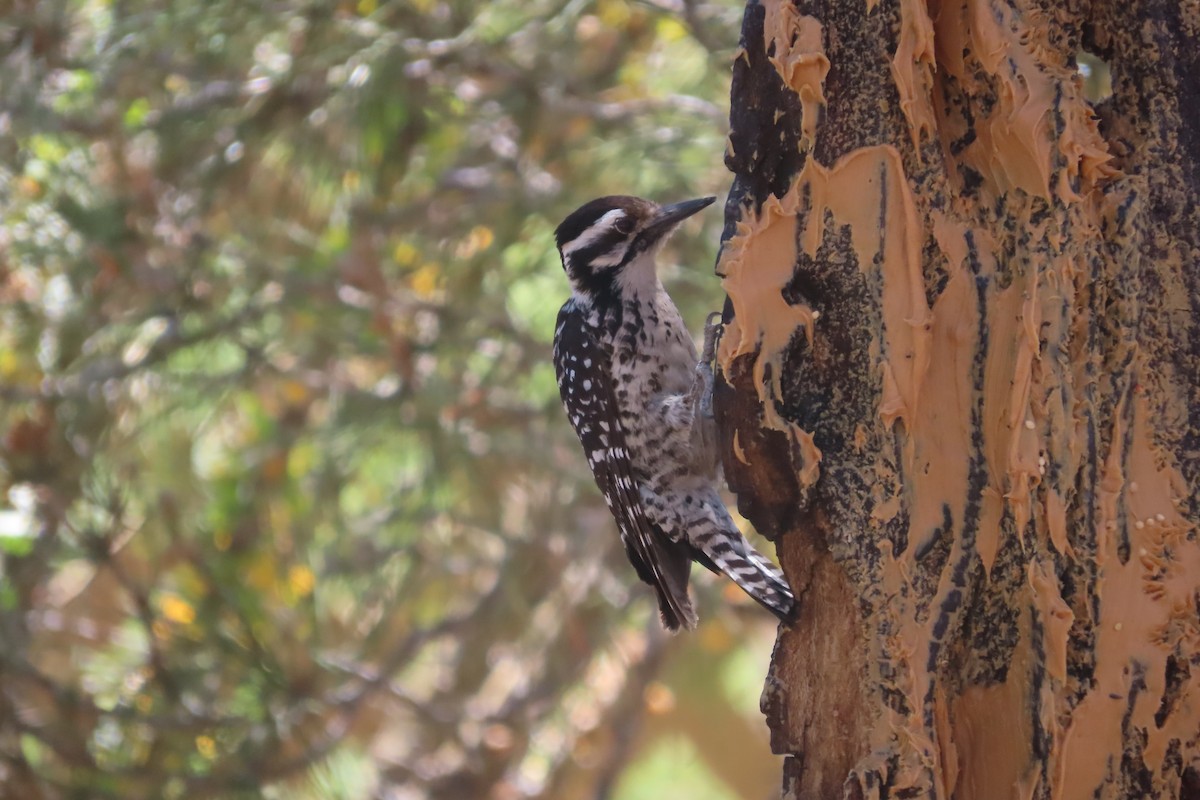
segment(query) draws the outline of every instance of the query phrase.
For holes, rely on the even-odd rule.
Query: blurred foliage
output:
[[[777,776],[754,705],[773,626],[764,613],[700,575],[702,629],[669,641],[659,633],[648,591],[635,581],[559,407],[547,344],[567,287],[552,244],[552,228],[576,205],[599,194],[631,191],[665,201],[724,191],[728,179],[722,164],[730,60],[737,41],[740,5],[673,0],[344,1],[285,0],[14,0],[0,19],[0,796],[27,798],[385,798],[766,797]],[[721,215],[712,211],[677,239],[664,275],[695,327],[720,296],[712,270]]]

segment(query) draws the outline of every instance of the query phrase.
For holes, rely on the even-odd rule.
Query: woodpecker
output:
[[[755,600],[782,619],[788,619],[795,599],[781,571],[749,545],[734,523],[717,491],[715,429],[711,413],[712,361],[717,325],[708,325],[701,358],[678,311],[657,277],[656,255],[681,222],[716,200],[709,197],[663,206],[632,196],[610,196],[592,200],[569,215],[556,230],[557,247],[573,293],[558,314],[554,340],[554,360],[561,399],[596,481],[616,521],[627,554],[641,580],[655,588],[663,625],[670,630],[695,627],[697,618],[687,591],[691,561],[727,575]]]

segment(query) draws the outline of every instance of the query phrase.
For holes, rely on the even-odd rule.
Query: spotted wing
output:
[[[561,398],[571,424],[580,440],[595,480],[617,522],[628,557],[641,579],[655,588],[664,625],[670,630],[696,626],[696,616],[686,591],[691,560],[688,545],[673,541],[654,527],[645,515],[619,414],[610,367],[610,356],[587,319],[587,312],[570,300],[559,313],[555,337],[554,358]]]

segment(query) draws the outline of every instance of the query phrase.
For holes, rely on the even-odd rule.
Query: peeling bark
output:
[[[781,628],[763,700],[776,752],[787,754],[784,789],[793,798],[1200,798],[1200,100],[1200,3],[1021,0],[765,0],[748,4],[734,77],[728,165],[735,175],[719,269],[728,295],[715,406],[725,469],[742,513],[773,540],[801,604],[796,624]],[[1084,48],[1110,62],[1115,93],[1096,108],[1084,97],[1075,55]]]

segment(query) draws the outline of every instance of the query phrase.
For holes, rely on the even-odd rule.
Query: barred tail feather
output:
[[[758,603],[784,621],[790,620],[795,602],[794,596],[783,574],[767,559],[752,548],[739,532],[714,531],[709,535],[692,536],[692,544],[697,547],[724,573]]]

